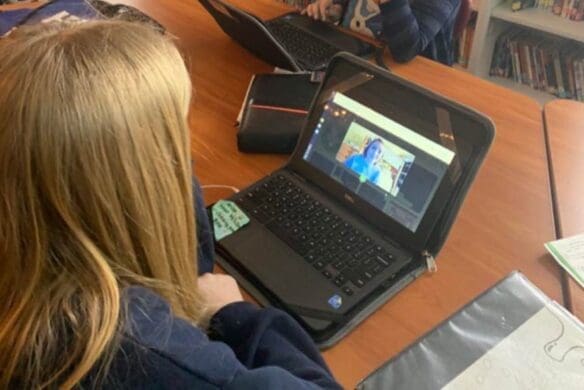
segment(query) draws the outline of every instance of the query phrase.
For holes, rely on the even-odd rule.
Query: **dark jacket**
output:
[[[450,65],[454,62],[453,32],[461,0],[391,0],[379,6],[379,13],[375,14],[376,10],[372,12],[376,7],[371,8],[367,0],[333,0],[334,3],[343,5],[345,10],[343,25],[349,28],[352,19],[356,13],[365,17],[365,28],[378,39],[385,41],[394,59],[399,62],[406,62],[419,55]]]
[[[341,388],[333,378],[312,341],[293,319],[281,311],[271,308],[261,309],[250,303],[242,302],[231,304],[221,309],[212,319],[210,337],[198,328],[172,315],[169,305],[160,297],[146,288],[133,287],[125,290],[124,295],[127,305],[127,320],[121,340],[121,346],[114,358],[107,375],[99,387],[121,389],[310,389],[322,388],[335,389]],[[95,383],[95,377],[93,372],[83,381],[82,388],[91,388]]]

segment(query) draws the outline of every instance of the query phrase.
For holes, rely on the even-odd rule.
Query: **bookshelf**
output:
[[[533,8],[512,12],[509,0],[481,0],[478,6],[478,12],[474,36],[468,62],[468,71],[477,76],[488,80],[497,84],[517,91],[533,98],[542,104],[557,98],[553,95],[545,92],[536,90],[508,79],[490,76],[489,72],[493,53],[496,41],[500,34],[511,26],[522,27],[536,31],[545,33],[557,38],[584,43],[584,22],[573,21],[554,15],[547,10]]]
[[[493,8],[492,17],[503,21],[527,27],[584,43],[584,23],[574,21],[553,15],[548,10],[536,9],[535,8],[522,10],[517,12],[512,11],[508,3],[504,2]]]

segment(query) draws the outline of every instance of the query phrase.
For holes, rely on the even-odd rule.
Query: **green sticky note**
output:
[[[230,235],[249,223],[251,221],[247,216],[234,202],[227,200],[221,200],[212,206],[213,223],[215,239],[218,241]]]

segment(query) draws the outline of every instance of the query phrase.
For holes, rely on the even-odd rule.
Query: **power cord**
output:
[[[236,187],[227,185],[213,184],[209,184],[207,185],[202,185],[201,187],[202,189],[213,188],[228,189],[234,192],[234,193],[238,193],[240,190]]]

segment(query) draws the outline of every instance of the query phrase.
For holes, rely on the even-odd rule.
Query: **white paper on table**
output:
[[[254,74],[251,78],[249,83],[241,106],[236,119],[235,126],[239,126],[243,117],[243,114],[246,107],[245,108],[247,100],[248,102],[248,98],[255,76]]]
[[[553,304],[548,304],[445,386],[442,388],[447,390],[488,389],[504,390],[508,389],[575,390],[584,390],[584,328],[580,322]]]
[[[578,235],[555,241],[552,241],[544,244],[545,248],[551,253],[554,258],[584,289],[584,234]],[[582,387],[584,390],[584,385]]]

